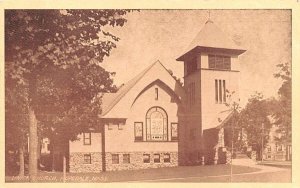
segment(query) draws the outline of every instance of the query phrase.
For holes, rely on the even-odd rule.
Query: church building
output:
[[[69,143],[69,172],[94,172],[164,167],[183,165],[211,164],[226,163],[226,142],[224,138],[224,129],[222,125],[232,114],[225,104],[227,100],[226,91],[234,91],[238,97],[239,83],[239,55],[245,52],[220,30],[212,21],[208,20],[198,34],[184,54],[177,58],[178,63],[184,63],[184,86],[174,79],[160,61],[155,62],[125,84],[115,93],[104,93],[102,99],[102,111],[99,115],[104,122],[81,134],[78,140]],[[223,152],[225,159],[221,160]]]

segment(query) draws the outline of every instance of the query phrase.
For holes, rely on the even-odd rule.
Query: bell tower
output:
[[[184,53],[179,58],[175,59],[184,63],[184,87],[186,91],[186,98],[185,102],[186,106],[185,123],[186,130],[184,135],[185,145],[185,154],[189,161],[199,161],[204,152],[205,149],[208,145],[216,143],[215,138],[209,138],[209,140],[205,140],[202,133],[206,130],[216,129],[229,114],[228,109],[225,104],[227,100],[226,91],[235,92],[235,96],[238,96],[239,86],[239,55],[240,55],[247,51],[238,46],[220,29],[209,19],[208,20]]]

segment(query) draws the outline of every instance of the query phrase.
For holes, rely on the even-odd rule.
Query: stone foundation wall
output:
[[[138,169],[154,168],[178,166],[178,153],[176,152],[113,152],[115,153],[106,153],[105,157],[106,163],[106,171],[129,170]],[[112,164],[112,154],[118,154],[119,156],[119,163],[117,164]],[[130,163],[123,163],[123,154],[129,154],[130,156]],[[143,158],[143,154],[150,154],[150,163],[144,163]],[[165,153],[169,153],[170,155],[170,162],[164,162],[164,155]],[[160,162],[155,163],[154,160],[154,154],[160,154]]]
[[[75,173],[82,172],[100,172],[103,170],[102,165],[102,153],[100,152],[93,152],[89,153],[79,152],[73,152],[75,153],[70,153],[69,166],[70,173],[71,172]],[[84,154],[91,154],[91,164],[85,164],[84,159]]]
[[[167,167],[171,167],[178,166],[178,152],[115,152],[111,153],[107,152],[105,155],[105,167],[106,171],[130,170],[139,169],[154,168]],[[102,153],[98,152],[90,153],[78,152],[70,153],[70,157],[69,166],[70,172],[75,173],[82,173],[91,172],[95,173],[103,171],[102,162]],[[112,162],[112,154],[119,154],[119,164],[113,164]],[[84,159],[84,154],[91,154],[91,164],[85,164]],[[150,163],[144,163],[143,158],[143,154],[150,154]],[[130,154],[130,163],[125,163],[123,160],[123,154]],[[164,154],[166,153],[170,154],[170,162],[164,162]],[[154,162],[154,154],[160,154],[160,162]]]

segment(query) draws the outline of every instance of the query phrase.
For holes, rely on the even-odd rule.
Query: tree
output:
[[[290,144],[291,142],[292,133],[291,122],[291,99],[292,95],[291,90],[292,82],[291,77],[290,66],[289,62],[284,64],[278,64],[277,67],[281,69],[280,70],[279,72],[274,74],[274,77],[282,80],[283,82],[281,86],[278,91],[279,99],[277,104],[273,110],[273,114],[275,119],[275,123],[278,127],[277,133],[278,131],[281,135],[281,137],[277,137],[276,141],[282,144]]]
[[[28,120],[27,114],[28,108],[28,103],[26,95],[25,96],[26,92],[24,87],[19,86],[14,88],[5,88],[5,92],[6,96],[5,101],[5,113],[6,115],[5,120],[5,124],[10,126],[5,126],[5,139],[6,169],[6,173],[14,175],[16,169],[13,167],[16,167],[16,163],[15,159],[17,157],[10,154],[12,153],[18,153],[19,169],[19,176],[24,176],[25,170],[25,162],[24,149],[26,145],[27,141],[28,128],[27,124]],[[5,81],[7,85],[11,81],[8,77]]]
[[[115,43],[120,39],[104,29],[104,26],[123,26],[126,21],[124,16],[129,10],[5,10],[5,75],[15,81],[6,85],[7,88],[15,88],[21,86],[26,87],[26,99],[28,103],[29,137],[30,148],[29,155],[29,174],[32,181],[37,173],[37,117],[43,124],[45,129],[61,132],[68,126],[68,130],[77,130],[78,125],[69,122],[75,117],[83,121],[88,120],[87,115],[94,116],[99,112],[99,92],[106,91],[113,89],[111,77],[111,74],[105,71],[100,65],[105,56],[109,56],[111,50],[116,47]]]
[[[247,135],[247,139],[248,145],[252,147],[252,149],[262,154],[262,149],[266,144],[268,140],[268,135],[271,127],[270,118],[270,114],[271,114],[268,107],[269,105],[269,101],[265,99],[263,99],[263,95],[257,92],[253,95],[252,95],[245,107],[241,112],[239,116],[240,116],[240,123],[242,128],[246,131]]]

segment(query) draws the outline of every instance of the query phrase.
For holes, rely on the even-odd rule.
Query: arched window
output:
[[[160,107],[153,107],[149,109],[146,115],[146,140],[149,141],[167,141],[168,139],[168,119],[167,114],[164,109],[163,109]]]

